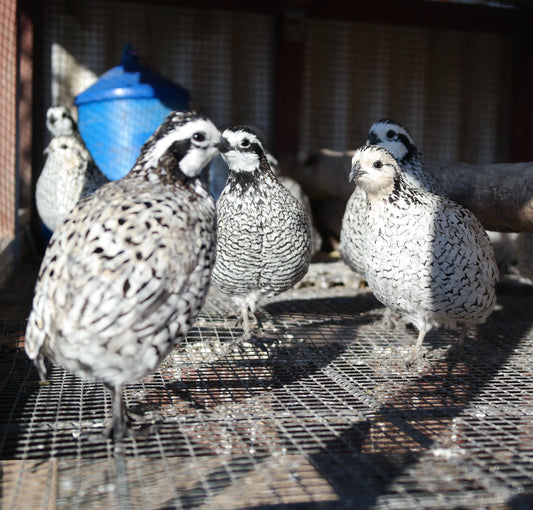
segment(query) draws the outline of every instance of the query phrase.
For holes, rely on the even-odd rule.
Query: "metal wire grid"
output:
[[[101,384],[84,382],[56,367],[50,371],[50,385],[39,386],[36,373],[24,355],[22,344],[33,279],[20,277],[4,290],[1,303],[10,306],[10,317],[2,316],[0,348],[0,455],[3,474],[3,508],[201,508],[440,508],[519,507],[533,492],[533,433],[532,376],[533,334],[529,312],[533,298],[530,287],[500,288],[498,309],[467,343],[464,359],[456,362],[445,353],[456,335],[441,330],[428,335],[428,362],[409,372],[402,363],[416,335],[409,328],[391,331],[380,322],[382,308],[370,292],[339,285],[321,290],[309,283],[260,308],[267,337],[262,345],[227,346],[240,335],[225,303],[214,292],[186,343],[168,357],[157,372],[125,390],[128,408],[144,415],[134,438],[125,441],[122,449],[99,439],[111,403]]]
[[[304,80],[302,88],[302,109],[300,150],[305,151],[325,147],[339,151],[352,150],[365,143],[371,123],[385,117],[394,119],[408,127],[426,161],[454,161],[491,162],[508,160],[510,109],[512,46],[510,39],[501,34],[470,30],[436,29],[423,26],[390,25],[316,18],[307,20]]]
[[[106,0],[79,0],[76,5],[64,0],[49,0],[42,13],[42,43],[43,53],[42,100],[46,107],[55,104],[71,105],[74,97],[93,84],[102,73],[119,64],[123,45],[130,42],[141,57],[142,61],[167,78],[188,89],[191,95],[191,107],[207,115],[221,127],[247,122],[264,131],[267,140],[271,138],[273,84],[272,80],[275,26],[274,17],[259,13],[185,7],[168,3],[110,1]]]

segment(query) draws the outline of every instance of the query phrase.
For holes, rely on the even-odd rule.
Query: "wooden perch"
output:
[[[437,163],[427,163],[426,168],[441,184],[447,196],[471,210],[480,220],[487,230],[506,232],[533,231],[533,162],[509,163],[483,165],[477,165],[462,163],[447,164]]]
[[[448,197],[473,211],[487,230],[506,232],[533,231],[533,161],[523,163],[510,163],[478,165],[462,163],[427,163],[426,168],[441,184]],[[290,176],[298,181],[311,200],[337,199],[346,201],[353,191],[354,187],[348,180],[353,152],[336,152],[323,149],[308,156],[297,164],[291,166]]]

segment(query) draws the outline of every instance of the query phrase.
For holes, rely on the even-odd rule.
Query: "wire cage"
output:
[[[486,323],[470,332],[462,359],[447,354],[457,335],[442,329],[427,334],[425,361],[409,369],[404,365],[417,334],[410,326],[391,328],[382,319],[384,309],[367,287],[359,287],[349,269],[335,257],[313,262],[305,279],[296,287],[258,307],[265,332],[264,344],[233,344],[242,333],[231,314],[236,311],[213,289],[186,341],[170,354],[153,374],[124,388],[128,409],[141,416],[134,424],[134,435],[118,445],[101,437],[112,403],[102,384],[83,381],[58,367],[49,366],[49,384],[39,384],[38,374],[24,352],[24,335],[40,258],[26,258],[0,289],[0,498],[2,508],[135,509],[236,508],[385,508],[530,508],[533,504],[533,284],[509,274],[497,285],[498,305]],[[211,5],[202,9],[190,2],[49,1],[33,5],[34,42],[33,153],[33,181],[38,175],[48,138],[44,121],[45,108],[53,104],[72,105],[74,98],[118,62],[124,43],[131,43],[150,66],[191,92],[191,105],[211,117],[220,127],[243,122],[259,127],[273,149],[303,152],[321,146],[344,151],[363,144],[371,122],[390,116],[408,126],[428,160],[455,159],[490,162],[511,158],[516,107],[512,94],[516,41],[509,30],[441,27],[395,23],[391,14],[385,21],[324,16],[314,1],[304,10],[261,4],[248,10],[237,1],[231,10]],[[286,103],[298,86],[298,103]],[[504,20],[509,10],[499,7],[498,18]],[[299,66],[286,66],[296,56]],[[19,156],[22,169],[29,158]],[[17,205],[0,204],[13,212]]]
[[[59,368],[51,369],[49,385],[39,386],[37,374],[21,349],[33,285],[29,268],[9,282],[1,298],[8,314],[2,318],[1,366],[2,410],[1,441],[4,508],[350,508],[529,508],[533,486],[532,368],[533,328],[530,314],[533,288],[511,282],[500,285],[497,311],[468,339],[463,359],[455,360],[446,354],[456,335],[439,329],[428,336],[428,357],[422,366],[409,371],[403,362],[416,336],[412,329],[389,330],[381,321],[383,309],[370,292],[350,286],[348,270],[339,262],[314,264],[300,287],[261,307],[260,317],[267,326],[269,350],[252,344],[228,350],[231,340],[241,333],[229,318],[225,302],[214,291],[185,344],[172,353],[154,374],[125,390],[128,407],[145,415],[133,438],[125,439],[122,449],[100,438],[111,403],[101,384],[83,382]]]

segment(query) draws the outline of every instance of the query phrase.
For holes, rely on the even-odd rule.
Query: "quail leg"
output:
[[[248,305],[244,303],[243,303],[241,307],[241,312],[243,328],[243,333],[242,338],[245,342],[246,341],[250,340],[251,336],[251,327],[250,323]]]
[[[131,434],[131,420],[127,412],[124,402],[122,385],[118,385],[114,387],[106,385],[111,394],[112,402],[112,417],[104,432],[104,438],[112,438],[114,441],[119,442],[125,437]]]
[[[40,380],[40,384],[47,384],[48,382],[46,376],[47,378],[47,371],[45,363],[44,356],[40,355],[39,355],[35,358],[34,362],[39,374]]]
[[[238,338],[229,343],[225,352],[231,351],[236,344],[240,349],[243,342],[247,342],[251,343],[262,350],[268,352],[270,349],[263,339],[262,326],[262,322],[255,312],[255,309],[250,308],[247,303],[243,303],[241,306],[239,319],[236,324],[236,326],[242,324],[243,330],[243,334]],[[259,332],[255,334],[253,333],[254,327]]]
[[[468,330],[468,326],[462,326],[459,331],[459,335],[455,344],[450,348],[449,353],[452,357],[456,359],[460,359],[463,355],[464,351],[464,341],[466,337]]]
[[[411,367],[414,363],[416,361],[420,358],[423,353],[422,348],[422,344],[425,337],[427,333],[427,330],[423,329],[419,331],[417,340],[406,363],[407,367]]]
[[[389,329],[399,330],[400,331],[405,330],[405,324],[402,319],[400,315],[394,312],[389,308],[387,307],[383,313],[382,322],[385,327]]]

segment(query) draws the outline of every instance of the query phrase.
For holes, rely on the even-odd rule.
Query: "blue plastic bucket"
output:
[[[126,45],[123,52],[121,63],[105,73],[91,86],[77,96],[74,102],[78,109],[78,125],[80,133],[97,165],[109,179],[116,180],[127,174],[133,166],[140,152],[142,145],[164,120],[170,111],[189,109],[190,95],[186,89],[165,78],[139,62],[136,54],[130,45]]]

